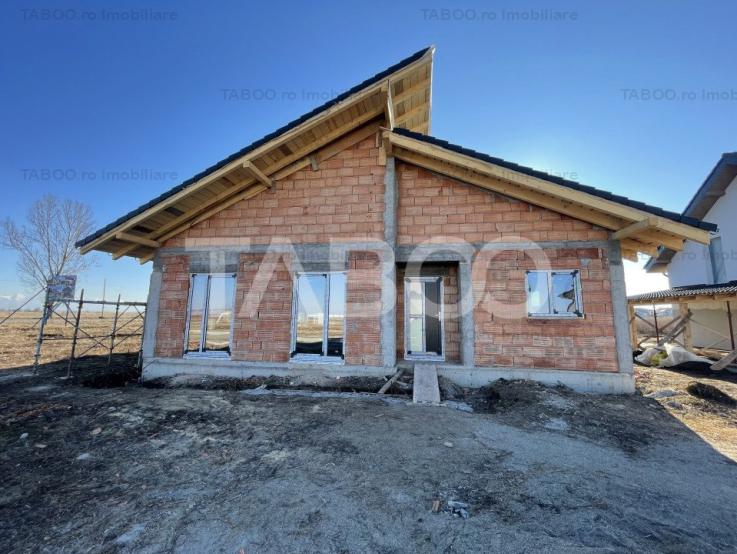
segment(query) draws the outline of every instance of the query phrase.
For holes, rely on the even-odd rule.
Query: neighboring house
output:
[[[661,245],[679,249],[685,239],[707,244],[713,225],[465,149],[430,136],[433,47],[421,51],[229,157],[79,242],[82,252],[96,250],[153,262],[143,349],[145,379],[180,373],[213,374],[236,377],[277,374],[388,375],[397,365],[436,364],[440,374],[466,385],[482,385],[499,378],[529,378],[599,392],[630,392],[634,390],[622,257],[636,258],[637,252],[654,252]]]
[[[664,247],[647,262],[645,267],[648,272],[665,272],[673,289],[635,296],[634,300],[645,302],[677,302],[679,298],[694,297],[694,301],[689,301],[689,307],[693,313],[692,338],[694,346],[734,350],[737,325],[737,153],[728,153],[723,155],[689,203],[681,215],[710,221],[719,227],[708,246],[688,241],[680,253]]]

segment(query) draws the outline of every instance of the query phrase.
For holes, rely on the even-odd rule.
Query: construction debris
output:
[[[391,378],[379,389],[378,394],[383,394],[392,387],[393,384],[401,377],[404,372],[404,368],[399,368]]]

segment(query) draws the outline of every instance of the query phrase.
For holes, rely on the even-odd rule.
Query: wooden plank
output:
[[[265,174],[249,160],[246,160],[243,164],[243,168],[251,174],[255,179],[259,181],[266,186],[270,188],[274,188],[274,181]]]
[[[116,239],[125,241],[154,248],[158,248],[160,246],[159,242],[150,239],[145,237],[136,235],[129,233],[122,232],[115,235]]]
[[[645,253],[649,255],[653,256],[657,255],[658,251],[657,246],[643,243],[637,240],[631,239],[626,239],[621,242],[621,249]]]
[[[407,89],[393,96],[394,105],[395,107],[402,103],[406,101],[418,93],[426,91],[430,85],[430,79],[424,79],[419,82],[411,86]]]
[[[615,240],[622,240],[637,234],[642,231],[652,228],[656,226],[655,218],[649,217],[631,224],[615,232],[611,237]]]
[[[377,394],[383,394],[390,389],[393,384],[399,379],[404,372],[404,368],[399,368],[395,373],[380,389]]]
[[[692,316],[691,310],[686,310],[685,314],[681,316],[674,328],[664,336],[657,341],[657,346],[661,346],[666,343],[671,342],[680,334],[681,334],[686,326],[689,322]]]
[[[385,91],[386,97],[384,103],[384,113],[387,126],[392,130],[395,126],[395,110],[393,101],[392,96],[392,92],[391,87],[388,80]]]
[[[685,320],[685,324],[683,328],[683,340],[684,346],[687,350],[692,351],[693,349],[693,344],[691,322],[690,311],[687,303],[680,303],[679,306],[679,313],[681,317]]]
[[[636,345],[638,337],[637,324],[637,319],[636,315],[635,307],[631,305],[628,305],[629,322],[630,336],[631,349],[634,349],[634,345]]]
[[[398,127],[407,122],[414,116],[419,113],[427,109],[427,104],[421,104],[408,110],[404,113],[396,117],[396,124],[392,127]]]
[[[737,360],[737,348],[722,358],[721,360],[710,366],[710,369],[714,371],[719,371],[723,370],[733,362]]]

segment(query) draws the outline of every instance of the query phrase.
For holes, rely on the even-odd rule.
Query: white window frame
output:
[[[580,276],[580,270],[576,269],[558,269],[554,270],[526,270],[525,281],[526,305],[528,317],[533,318],[580,319],[584,317]],[[558,274],[573,275],[574,279],[574,284],[576,307],[576,311],[572,312],[558,313],[553,311],[547,312],[529,312],[529,306],[530,284],[529,276],[533,273],[538,274],[545,274],[547,279],[548,301],[548,305],[552,311],[553,281],[553,275]]]
[[[237,275],[234,273],[209,273],[202,272],[198,273],[191,273],[190,276],[187,312],[184,340],[184,358],[211,358],[230,359],[232,351],[233,339],[233,331],[236,314],[235,304],[237,284]],[[222,278],[225,277],[232,277],[234,281],[232,304],[233,308],[233,314],[230,325],[228,351],[204,351],[204,343],[207,335],[206,326],[208,320],[210,293],[210,284],[212,277]],[[207,286],[207,291],[203,313],[203,326],[200,337],[199,350],[195,351],[188,351],[190,325],[191,321],[192,302],[192,298],[194,291],[194,280],[197,275],[207,275],[208,279]]]
[[[444,280],[442,276],[421,276],[417,277],[404,277],[404,360],[411,360],[440,361],[445,361],[445,356],[446,346],[445,342],[444,293]],[[410,319],[409,312],[410,308],[409,303],[409,288],[408,284],[412,282],[439,282],[439,298],[440,302],[439,311],[440,329],[441,355],[424,353],[408,354],[409,350]],[[424,288],[423,290],[423,316],[422,321],[423,325],[422,332],[423,346],[426,350],[425,321],[425,307]]]
[[[345,363],[346,351],[346,331],[347,309],[347,271],[303,271],[295,273],[293,280],[291,337],[289,358],[290,362],[301,363],[337,364],[341,365]],[[329,318],[330,279],[329,276],[334,275],[344,275],[346,284],[343,327],[343,353],[342,357],[303,353],[295,354],[297,337],[298,293],[298,281],[300,276],[307,275],[321,275],[326,277],[326,283],[323,304],[324,321],[323,322],[323,352],[327,352],[328,342]]]

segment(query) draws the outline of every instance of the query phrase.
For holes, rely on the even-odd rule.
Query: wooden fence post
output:
[[[40,327],[35,349],[34,360],[33,372],[36,373],[38,369],[39,362],[41,354],[41,350],[43,339],[43,335],[46,322],[48,318],[48,312],[49,308],[48,304],[48,287],[47,287],[44,298],[42,317],[40,321]]]
[[[119,314],[120,303],[121,295],[119,294],[117,299],[116,306],[112,328],[111,339],[109,353],[108,357],[107,366],[109,368],[111,364],[111,360],[115,344],[115,340],[117,325]]]
[[[693,351],[693,342],[689,308],[688,307],[688,303],[679,303],[679,313],[682,319],[684,317],[685,324],[682,331],[683,335],[684,342],[684,346],[686,350]]]
[[[728,319],[728,324],[730,336],[731,346],[732,350],[735,350],[736,346],[735,345],[735,336],[732,318],[731,305],[730,301],[727,301],[726,303]]]
[[[69,361],[67,374],[67,378],[70,378],[75,355],[78,334],[82,309],[83,305],[84,289],[82,289],[80,295],[74,330],[73,335],[71,352]]]
[[[635,306],[631,305],[628,305],[629,323],[630,329],[630,333],[631,349],[634,350],[638,347],[638,334],[636,317],[635,313]]]
[[[659,345],[660,342],[660,332],[658,322],[656,306],[657,305],[653,304],[653,314],[654,324],[656,336],[656,340]]]

